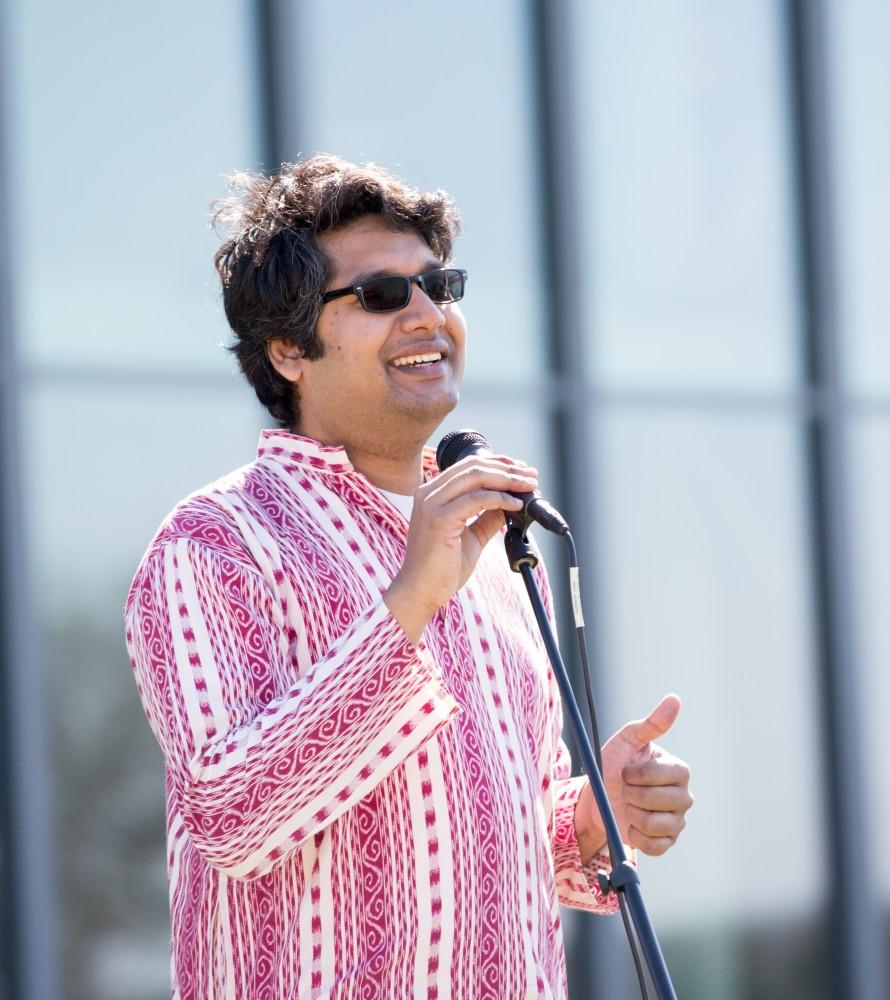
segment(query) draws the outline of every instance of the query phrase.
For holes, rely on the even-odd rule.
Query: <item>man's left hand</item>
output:
[[[627,723],[602,748],[603,776],[607,792],[623,841],[649,855],[661,855],[672,846],[685,826],[685,814],[695,801],[689,791],[690,769],[684,762],[662,749],[653,741],[668,731],[679,713],[681,702],[677,694],[667,694],[645,719]],[[605,847],[605,833],[591,789],[587,783],[578,799],[575,812],[575,826],[583,862]]]

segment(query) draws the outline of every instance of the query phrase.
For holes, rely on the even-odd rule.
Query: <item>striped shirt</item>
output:
[[[470,580],[430,621],[418,646],[412,644],[381,598],[403,561],[408,527],[405,516],[336,449],[284,431],[262,431],[256,461],[189,496],[165,519],[138,568],[126,602],[126,639],[141,701],[166,760],[168,868],[171,916],[173,998],[214,998],[563,998],[567,992],[559,904],[611,913],[615,897],[602,898],[594,876],[609,863],[601,855],[582,866],[573,825],[574,806],[584,779],[572,777],[562,736],[559,695],[519,576],[511,572],[497,538],[486,547]],[[436,475],[434,456],[426,452],[425,474]]]

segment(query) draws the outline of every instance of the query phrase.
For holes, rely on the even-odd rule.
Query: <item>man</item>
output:
[[[234,180],[239,193],[216,214],[234,229],[216,257],[241,369],[282,429],[263,431],[256,461],[185,499],[163,523],[136,574],[126,605],[127,641],[143,705],[166,758],[174,997],[564,998],[566,987],[558,903],[608,913],[617,905],[596,885],[606,840],[585,778],[573,778],[561,734],[559,695],[521,586],[493,540],[518,502],[509,492],[535,488],[536,470],[506,455],[467,458],[440,475],[424,444],[457,402],[467,333],[459,305],[466,276],[449,264],[458,218],[446,195],[410,189],[380,168],[315,156],[270,178],[242,174]],[[688,768],[650,743],[672,725],[680,700],[668,695],[646,720],[626,725],[603,749],[606,782],[626,843],[658,855],[676,840],[691,802]]]

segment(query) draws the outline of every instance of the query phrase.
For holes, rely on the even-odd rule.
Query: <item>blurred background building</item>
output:
[[[464,401],[448,426],[477,426],[500,448],[533,461],[578,530],[602,730],[646,713],[666,690],[681,692],[685,707],[666,745],[693,765],[696,804],[681,842],[665,858],[641,860],[643,890],[679,994],[685,1000],[873,1000],[884,996],[890,907],[890,787],[886,767],[890,671],[890,201],[889,6],[880,0],[495,0],[434,3],[210,0],[136,2],[0,0],[0,318],[2,799],[3,955],[0,994],[10,1000],[155,1000],[169,995],[162,759],[140,709],[122,639],[122,607],[128,582],[158,522],[181,496],[253,458],[259,428],[272,424],[234,371],[211,258],[218,241],[208,229],[210,201],[225,194],[224,175],[324,150],[382,162],[411,181],[452,192],[466,219],[457,259],[471,274],[465,306],[471,337]],[[636,995],[620,922],[565,913],[573,997],[622,998]],[[562,552],[550,551],[551,576],[563,578]]]

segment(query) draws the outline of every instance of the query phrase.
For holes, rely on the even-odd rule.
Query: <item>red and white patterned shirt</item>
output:
[[[431,620],[418,647],[411,643],[381,597],[403,562],[408,523],[387,498],[350,465],[345,451],[282,431],[263,430],[256,461],[188,497],[165,519],[136,572],[126,603],[126,639],[143,707],[166,758],[167,824],[174,998],[473,998],[564,998],[567,992],[559,904],[610,913],[617,904],[599,893],[594,874],[609,863],[601,856],[582,866],[573,826],[574,805],[584,779],[573,778],[561,733],[560,698],[521,583],[495,540],[486,548],[469,582]],[[426,474],[435,475],[434,457],[425,454]]]

